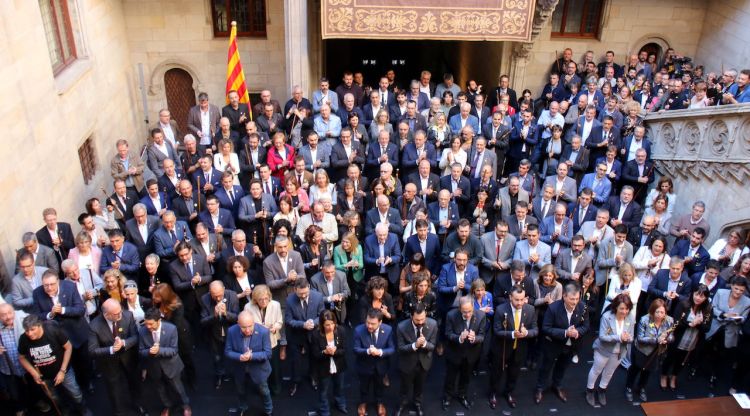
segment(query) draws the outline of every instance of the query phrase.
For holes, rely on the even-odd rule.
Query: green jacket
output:
[[[364,274],[363,267],[364,269],[363,258],[363,251],[361,245],[358,245],[352,256],[352,260],[356,260],[357,264],[353,271],[353,277],[356,282],[362,281]],[[346,252],[342,249],[341,245],[334,247],[333,256],[333,261],[336,269],[345,273],[348,271],[344,266],[348,261]]]

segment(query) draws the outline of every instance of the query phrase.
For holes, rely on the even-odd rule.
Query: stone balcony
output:
[[[650,113],[646,115],[647,136],[653,142],[651,158],[655,160],[659,175],[671,177],[674,182],[677,199],[673,215],[681,215],[689,212],[694,201],[701,200],[705,202],[711,229],[707,244],[725,235],[729,228],[735,226],[750,227],[750,120],[750,104],[739,104],[702,109],[669,111],[661,113]]]

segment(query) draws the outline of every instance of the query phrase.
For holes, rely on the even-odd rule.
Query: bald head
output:
[[[110,321],[120,321],[121,317],[122,308],[119,302],[112,298],[105,301],[102,305],[102,311],[105,318]]]
[[[252,315],[249,311],[243,310],[238,316],[237,323],[241,331],[244,336],[250,336],[254,331],[254,319]]]
[[[209,292],[211,297],[216,301],[220,301],[224,298],[225,288],[223,282],[219,280],[215,280],[210,283],[209,288]]]

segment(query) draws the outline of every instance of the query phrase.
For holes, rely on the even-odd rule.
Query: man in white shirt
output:
[[[97,273],[88,268],[85,272],[85,276],[81,277],[81,271],[75,261],[68,259],[61,264],[61,269],[67,280],[75,284],[79,295],[80,295],[85,307],[85,315],[88,320],[91,316],[97,312],[97,300],[99,291],[103,286],[103,282]]]
[[[301,217],[297,225],[296,234],[300,239],[304,240],[304,234],[308,226],[315,224],[322,228],[323,238],[330,244],[334,244],[338,239],[338,228],[334,214],[326,213],[322,201],[319,200],[312,204],[311,212]]]

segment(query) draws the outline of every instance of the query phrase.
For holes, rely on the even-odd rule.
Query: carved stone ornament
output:
[[[675,130],[671,123],[665,123],[661,129],[661,137],[664,143],[666,150],[670,153],[674,154],[676,151],[677,144]]]
[[[740,184],[744,184],[746,180],[750,180],[750,165],[743,163],[734,163],[712,162],[701,160],[656,160],[657,169],[661,174],[675,178],[680,177],[689,179],[706,180],[710,182],[714,182],[718,180],[725,182],[735,181]]]
[[[696,123],[691,121],[686,123],[682,130],[681,135],[680,141],[683,145],[684,148],[688,153],[693,154],[697,153],[700,144],[701,134],[700,129]]]
[[[706,136],[710,142],[712,152],[718,156],[722,156],[726,154],[730,147],[729,136],[729,131],[727,126],[723,120],[716,120],[711,123],[706,133]]]

